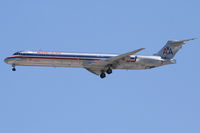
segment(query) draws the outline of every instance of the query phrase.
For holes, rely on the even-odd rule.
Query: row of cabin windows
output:
[[[62,57],[78,57],[91,58],[112,58],[108,56],[83,56],[79,55],[81,56],[77,55],[62,55],[48,54],[30,54],[17,52],[12,55],[20,55],[33,56],[55,56],[59,57],[57,56]]]
[[[13,54],[16,55],[20,55],[33,56],[53,56],[66,57],[83,57],[83,56],[73,55],[75,56],[71,55],[60,55],[46,54],[30,54],[17,52]],[[98,56],[84,56],[86,58],[112,58],[108,56],[100,56],[102,57]],[[135,59],[133,57],[130,59]]]

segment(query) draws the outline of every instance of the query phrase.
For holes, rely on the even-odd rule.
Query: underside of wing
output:
[[[101,73],[101,69],[100,69],[93,67],[94,68],[90,67],[92,68],[84,68],[87,70],[92,73],[96,75],[100,75]]]

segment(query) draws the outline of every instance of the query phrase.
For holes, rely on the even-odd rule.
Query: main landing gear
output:
[[[111,74],[112,73],[112,69],[111,68],[107,68],[109,69],[105,72],[108,74]]]
[[[102,71],[101,75],[100,73],[100,78],[102,78],[102,79],[106,77],[106,75],[104,71]],[[109,67],[106,71],[107,74],[111,74],[112,73],[112,69]]]
[[[15,65],[12,65],[13,69],[12,67],[12,71],[16,71]]]
[[[100,76],[102,79],[106,77],[106,75],[103,71],[100,75]]]

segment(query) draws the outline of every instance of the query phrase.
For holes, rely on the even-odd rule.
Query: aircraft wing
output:
[[[115,68],[119,65],[125,62],[130,59],[130,55],[132,55],[144,49],[145,48],[139,48],[141,49],[134,50],[134,51],[119,55],[112,58],[111,58],[97,62],[91,63],[86,65],[85,68],[89,71],[97,75],[101,74],[102,71],[107,71],[104,69],[108,69],[106,68],[110,66],[113,68]]]

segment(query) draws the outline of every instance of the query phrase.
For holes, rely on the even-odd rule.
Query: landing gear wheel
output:
[[[14,67],[13,66],[12,71],[16,71],[16,68]]]
[[[106,74],[105,73],[101,73],[100,76],[102,79],[106,77]]]
[[[105,72],[108,74],[111,74],[112,73],[112,69],[111,68],[107,68],[109,69]]]

